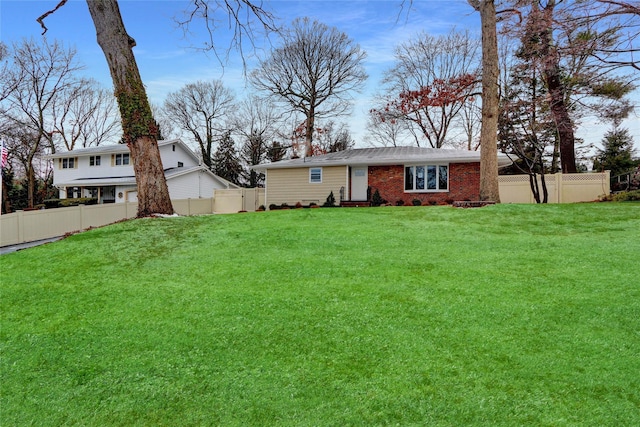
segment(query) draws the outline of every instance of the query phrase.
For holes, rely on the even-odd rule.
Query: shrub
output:
[[[64,207],[77,206],[82,204],[87,205],[94,205],[98,203],[98,198],[83,197],[85,198],[78,198],[56,199],[50,199],[44,200],[44,204],[45,208],[49,209],[53,208]]]
[[[404,200],[400,199],[396,201],[396,206],[403,206],[405,204]]]
[[[260,211],[265,211],[266,209],[264,205],[260,205],[257,210]]]
[[[376,189],[372,197],[372,198],[371,202],[372,206],[380,206],[387,203],[387,201],[381,197],[381,196],[378,190]]]
[[[640,201],[640,190],[635,190],[631,191],[626,191],[608,195],[609,196],[602,196],[599,201],[607,202],[611,201],[612,202],[636,201]]]
[[[46,209],[56,208],[59,206],[60,200],[61,199],[47,199],[43,201],[44,204]]]
[[[433,200],[429,200],[428,203],[430,206],[434,206],[437,205],[437,201]]]
[[[270,204],[269,206],[269,210],[275,210],[279,209],[279,206],[275,204]]]
[[[288,204],[285,202],[281,204],[280,207],[282,209],[288,209],[290,208]]]
[[[335,207],[335,205],[336,201],[332,191],[331,191],[323,205],[325,207]]]
[[[421,200],[417,199],[413,199],[412,202],[413,206],[421,206],[422,204]]]
[[[297,209],[299,209],[303,208],[303,206],[301,202],[297,202],[295,205],[296,210]]]

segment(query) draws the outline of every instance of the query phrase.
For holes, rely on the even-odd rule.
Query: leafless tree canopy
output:
[[[422,33],[407,42],[400,44],[395,50],[396,64],[386,72],[384,80],[388,102],[398,98],[400,94],[409,91],[416,91],[434,86],[438,81],[448,81],[464,75],[478,75],[480,67],[480,41],[471,36],[468,31],[460,32],[454,30],[444,36],[432,36],[426,33]],[[420,146],[420,139],[426,138],[430,146],[440,148],[446,143],[454,143],[449,141],[451,126],[458,122],[462,123],[463,117],[460,113],[464,105],[469,102],[472,94],[476,91],[475,87],[469,87],[468,95],[452,102],[440,105],[427,105],[411,111],[396,111],[397,115],[396,120],[405,122],[408,126],[417,128],[417,135],[422,136],[415,142]],[[385,108],[384,114],[394,114],[389,109]]]
[[[319,22],[304,18],[295,20],[291,28],[284,33],[283,45],[273,50],[270,57],[260,63],[259,68],[250,74],[250,81],[255,87],[287,105],[289,109],[303,114],[305,118],[306,138],[307,150],[311,147],[314,121],[321,118],[335,116],[345,113],[350,107],[351,93],[360,89],[367,77],[363,64],[366,53],[344,33],[333,27],[329,27]]]
[[[214,52],[222,65],[226,62],[232,49],[238,51],[244,61],[247,42],[252,48],[256,48],[254,41],[261,36],[267,36],[273,32],[278,32],[275,16],[265,7],[263,1],[233,0],[191,0],[187,9],[180,16],[174,19],[183,30],[186,37],[196,27],[204,27],[206,39],[202,44],[201,49]],[[228,44],[220,41],[217,30],[225,28],[234,32]]]
[[[12,46],[11,60],[0,77],[5,96],[0,105],[0,118],[3,123],[3,128],[8,130],[11,135],[19,135],[20,138],[7,138],[18,142],[23,157],[28,181],[28,192],[29,206],[33,207],[35,178],[34,158],[45,150],[55,152],[54,136],[56,129],[56,107],[65,102],[71,93],[76,93],[84,87],[85,82],[77,77],[77,72],[82,68],[75,59],[75,50],[66,48],[57,42],[40,44],[33,40],[24,40]],[[29,138],[22,138],[27,134]]]
[[[212,155],[215,150],[213,146],[214,142],[219,139],[228,128],[224,121],[230,121],[234,103],[234,96],[231,90],[225,87],[221,81],[217,80],[210,81],[199,81],[186,85],[177,91],[169,94],[164,102],[164,114],[174,125],[191,135],[200,148],[204,163],[210,168],[212,167]]]

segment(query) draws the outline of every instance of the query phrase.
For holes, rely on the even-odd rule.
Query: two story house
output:
[[[137,190],[132,161],[128,147],[123,144],[118,144],[78,149],[54,154],[48,157],[53,161],[54,172],[53,185],[58,188],[60,198],[94,197],[98,199],[99,203],[137,202]],[[216,175],[203,165],[196,154],[179,139],[157,141],[159,148],[170,195],[173,200],[192,198],[211,198],[215,189],[239,188],[238,186]]]

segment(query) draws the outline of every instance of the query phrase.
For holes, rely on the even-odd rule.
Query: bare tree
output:
[[[88,8],[96,29],[98,42],[104,53],[109,66],[120,111],[125,142],[128,146],[132,156],[138,191],[138,216],[146,216],[156,213],[174,213],[172,207],[157,143],[158,131],[132,50],[136,41],[126,33],[117,0],[87,0]],[[194,18],[203,17],[212,41],[216,23],[217,11],[221,10],[226,14],[229,25],[235,25],[236,33],[232,41],[233,46],[241,45],[245,36],[251,37],[251,18],[256,17],[262,24],[269,24],[271,17],[258,4],[245,0],[222,0],[216,1],[192,0],[193,10],[181,24],[188,25]],[[64,5],[68,0],[61,0],[54,9],[45,13],[37,19],[46,33],[44,19]],[[210,48],[216,49],[212,43]]]
[[[54,153],[53,135],[56,129],[55,114],[55,104],[62,102],[70,93],[83,89],[84,82],[76,77],[76,72],[83,68],[75,61],[75,50],[65,48],[57,42],[39,44],[32,40],[24,40],[13,45],[12,54],[12,63],[7,68],[1,78],[3,82],[2,86],[9,88],[0,110],[0,114],[8,129],[13,129],[14,134],[19,134],[21,142],[28,185],[28,207],[33,207],[36,176],[34,160],[45,148]]]
[[[316,129],[317,135],[316,140],[314,143],[314,151],[318,154],[322,154],[343,151],[352,148],[355,144],[347,124],[345,123],[337,123],[331,120]]]
[[[99,86],[97,82],[93,80],[81,79],[76,86],[68,88],[59,99],[55,100],[53,108],[53,142],[61,140],[67,150],[74,150],[78,145],[82,147],[97,146],[104,142],[120,136],[121,132],[119,121],[115,118],[117,106],[113,95]]]
[[[613,0],[578,0],[574,6],[576,14],[580,16],[580,21],[584,24],[589,23],[596,26],[602,32],[608,29],[615,29],[620,35],[613,45],[597,49],[593,55],[606,65],[615,67],[628,66],[640,72],[640,62],[639,58],[640,48],[639,44],[640,36],[640,3],[627,1]]]
[[[105,55],[110,71],[120,111],[124,140],[130,151],[137,184],[138,210],[137,215],[143,217],[155,214],[173,214],[173,207],[169,194],[163,167],[157,142],[157,128],[132,49],[136,44],[134,39],[127,34],[116,0],[87,0],[88,7],[97,32],[97,40]]]
[[[260,62],[259,67],[250,74],[250,81],[257,89],[265,92],[286,105],[292,111],[298,112],[304,115],[305,146],[308,154],[311,150],[315,120],[344,114],[350,107],[350,93],[361,88],[367,77],[363,64],[366,54],[348,36],[337,29],[307,18],[294,20],[290,29],[283,34],[283,45],[273,50],[269,58]]]
[[[374,108],[369,111],[369,115],[367,123],[367,133],[366,138],[371,145],[391,146],[395,147],[402,142],[404,136],[410,133],[407,122],[402,119],[402,113],[392,106],[381,100],[383,105],[377,108]],[[419,145],[419,140],[416,140],[416,144]]]
[[[210,169],[213,169],[212,158],[214,151],[213,145],[227,129],[224,120],[230,120],[230,114],[234,107],[234,96],[231,90],[225,87],[221,81],[217,80],[210,81],[199,81],[186,85],[177,91],[169,94],[164,104],[164,114],[175,126],[191,134],[195,143],[199,146],[204,164]]]
[[[500,202],[498,175],[497,148],[497,133],[499,113],[499,59],[497,41],[497,19],[496,8],[493,0],[468,0],[469,4],[480,13],[482,32],[482,120],[480,140],[481,157],[480,172],[480,200]]]
[[[417,128],[417,133],[427,140],[431,147],[439,148],[448,142],[449,132],[452,126],[461,120],[460,112],[476,92],[477,75],[479,67],[479,41],[471,36],[469,32],[458,32],[454,30],[444,36],[432,36],[425,33],[397,47],[395,52],[396,64],[385,75],[383,82],[387,89],[387,107],[377,110],[383,119],[390,111],[398,114],[397,120],[401,120]]]
[[[246,166],[252,166],[260,164],[268,158],[270,148],[269,144],[277,137],[278,131],[278,125],[281,119],[281,115],[276,108],[274,104],[267,100],[253,96],[243,101],[239,106],[233,120],[233,126],[244,140],[240,150],[240,157]],[[244,171],[244,178],[250,187],[256,187],[262,185],[264,181],[264,174],[258,173],[254,170],[250,168]]]

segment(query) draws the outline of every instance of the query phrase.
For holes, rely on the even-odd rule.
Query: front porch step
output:
[[[454,201],[453,204],[454,207],[465,208],[483,207],[488,205],[492,205],[496,203],[493,201]]]
[[[341,207],[369,207],[371,206],[371,202],[367,201],[341,201],[340,204]]]

